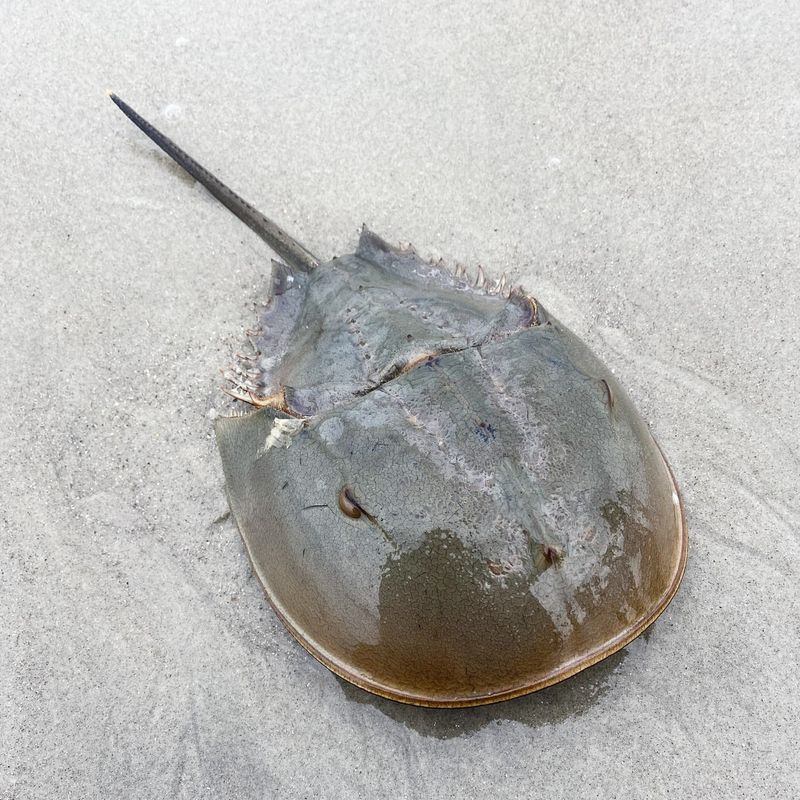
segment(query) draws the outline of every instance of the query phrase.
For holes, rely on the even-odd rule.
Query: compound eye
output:
[[[353,497],[350,488],[346,486],[340,490],[338,497],[338,504],[341,511],[347,516],[353,519],[357,519],[361,517],[364,512],[363,510]]]

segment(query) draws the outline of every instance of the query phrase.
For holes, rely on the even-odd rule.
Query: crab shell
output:
[[[231,374],[235,395],[259,409],[244,415],[218,418],[216,428],[230,506],[256,572],[276,613],[299,642],[332,671],[364,689],[398,701],[427,706],[470,706],[511,698],[558,682],[625,646],[659,616],[676,592],[686,563],[687,540],[679,493],[665,458],[619,382],[574,334],[524,291],[486,285],[482,273],[470,284],[463,273],[425,262],[411,249],[394,248],[364,229],[356,253],[323,264],[231,192],[117,98],[113,98],[130,118],[284,256],[274,267],[272,292],[253,339],[254,351]]]

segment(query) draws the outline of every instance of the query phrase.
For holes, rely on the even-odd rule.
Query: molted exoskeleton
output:
[[[466,273],[423,261],[412,249],[393,248],[365,229],[355,253],[323,263],[230,191],[116,97],[115,102],[142,129],[259,234],[286,260],[275,265],[272,291],[247,357],[230,374],[233,395],[259,409],[248,415],[219,418],[216,427],[230,504],[256,571],[275,610],[301,644],[337,674],[370,691],[404,702],[435,706],[474,705],[513,697],[559,681],[621,648],[653,622],[676,592],[686,561],[686,535],[677,488],[664,457],[621,386],[580,340],[522,290],[466,279]]]

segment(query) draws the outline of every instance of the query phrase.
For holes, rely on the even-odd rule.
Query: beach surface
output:
[[[752,2],[540,2],[242,2],[114,2],[4,4],[0,61],[0,275],[3,305],[0,326],[0,798],[494,798],[797,798],[800,794],[800,479],[800,5]],[[685,502],[690,546],[685,581],[661,619],[624,650],[559,685],[507,703],[455,711],[420,709],[382,700],[340,681],[295,643],[265,601],[227,506],[212,420],[227,407],[221,378],[269,286],[271,254],[263,243],[146,139],[109,101],[110,88],[322,258],[353,251],[362,222],[390,241],[412,241],[420,253],[521,282],[615,370],[670,460]]]

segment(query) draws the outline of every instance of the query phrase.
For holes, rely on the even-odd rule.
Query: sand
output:
[[[0,453],[0,797],[549,798],[796,798],[800,792],[798,651],[800,299],[800,5],[728,3],[485,3],[247,2],[225,11],[217,2],[169,3],[5,4],[0,59],[0,266],[2,270]],[[324,258],[353,248],[362,221],[391,240],[413,241],[421,253],[513,275],[590,344],[626,385],[672,463],[686,503],[691,550],[683,587],[660,621],[625,650],[563,684],[519,700],[473,710],[431,712],[382,701],[341,682],[295,645],[264,601],[227,508],[211,422],[224,403],[220,375],[266,291],[271,258],[263,243],[175,168],[108,101],[110,87]]]

